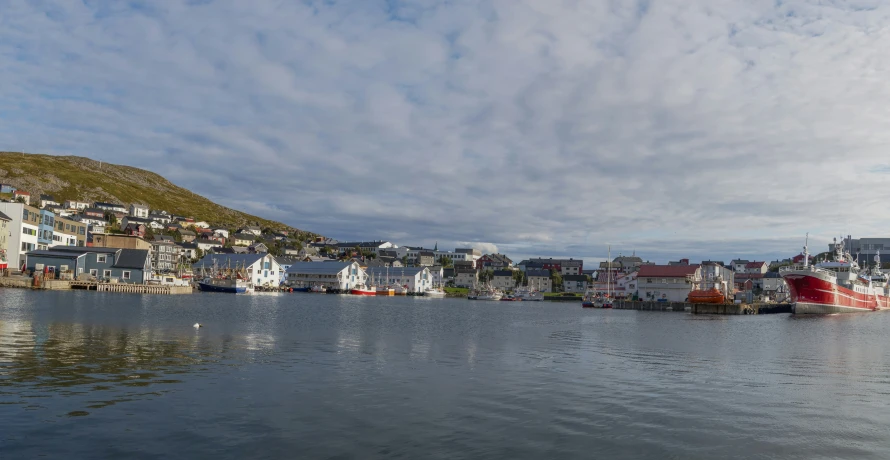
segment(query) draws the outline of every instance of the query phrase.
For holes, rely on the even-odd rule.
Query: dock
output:
[[[614,303],[614,309],[646,311],[681,312],[688,312],[694,314],[733,315],[745,315],[791,313],[791,304],[769,304],[765,303],[745,304],[709,304],[682,302],[633,301],[625,301],[619,300]]]
[[[160,294],[164,295],[191,294],[194,290],[189,286],[158,285],[138,284],[116,283],[85,281],[60,281],[69,284],[68,289],[90,290],[100,292],[128,293],[141,294]],[[46,286],[49,290],[54,288]]]

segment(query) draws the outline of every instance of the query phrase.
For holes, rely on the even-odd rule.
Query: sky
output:
[[[342,240],[388,240],[403,245],[475,246],[521,258],[543,256],[602,260],[607,252],[637,255],[652,261],[747,258],[768,261],[798,254],[809,232],[812,252],[824,251],[833,236],[888,237],[890,161],[890,2],[875,0],[520,0],[90,1],[0,1],[0,150],[84,156],[148,169],[219,203]]]

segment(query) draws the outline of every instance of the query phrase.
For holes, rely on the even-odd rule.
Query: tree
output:
[[[143,238],[147,241],[149,241],[153,240],[155,235],[153,230],[150,226],[146,226],[145,231]]]
[[[524,272],[523,272],[519,270],[515,270],[514,272],[513,270],[513,276],[514,286],[518,286],[522,285],[524,276]]]
[[[453,267],[453,263],[452,258],[446,256],[442,256],[438,259],[443,268],[449,268]]]
[[[407,266],[408,264],[408,259],[407,255],[406,255],[402,257],[401,260],[403,266]]]
[[[551,269],[551,276],[550,276],[552,284],[554,291],[561,291],[563,286],[563,282],[562,275],[555,269]]]
[[[202,249],[198,248],[196,248],[195,251],[195,259],[198,260],[202,259],[204,256],[204,252]]]
[[[479,272],[479,279],[481,283],[486,283],[492,280],[493,278],[493,270],[489,269],[485,269]]]
[[[118,222],[116,216],[112,212],[108,211],[107,210],[104,214],[105,219],[109,224],[109,226],[113,226],[117,225]]]

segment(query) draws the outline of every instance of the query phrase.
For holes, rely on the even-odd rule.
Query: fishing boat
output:
[[[373,286],[367,286],[363,284],[360,284],[350,290],[351,295],[370,296],[377,296],[376,288]]]
[[[395,289],[389,284],[388,266],[387,269],[385,283],[380,283],[380,279],[376,279],[377,287],[376,291],[376,295],[391,296],[395,295]]]
[[[316,284],[317,285],[314,285],[309,288],[309,292],[318,293],[326,293],[327,289],[325,286]]]
[[[253,285],[246,280],[234,278],[216,278],[210,277],[198,282],[198,286],[201,291],[209,292],[230,293],[240,294],[245,293],[252,293],[254,289]]]
[[[199,290],[206,292],[233,293],[238,294],[255,292],[254,286],[249,280],[243,268],[244,267],[228,267],[222,268],[217,266],[216,260],[208,273],[202,264],[201,271],[205,278],[197,283]]]
[[[500,301],[521,301],[524,299],[515,296],[513,295],[507,295],[500,299]]]
[[[874,267],[866,270],[862,269],[845,248],[843,237],[839,243],[835,237],[833,260],[824,260],[815,264],[809,264],[808,237],[804,249],[803,263],[780,269],[780,274],[787,284],[791,295],[792,309],[793,314],[820,314],[865,312],[890,308],[890,287],[888,287],[887,278],[880,270],[880,253],[876,254]]]
[[[514,291],[513,296],[518,298],[524,301],[543,301],[544,296],[541,292],[535,289],[524,286],[518,288]]]
[[[470,300],[475,300],[498,301],[503,297],[503,293],[497,289],[487,285],[483,287],[478,289],[474,289],[470,291],[467,298]]]
[[[395,295],[407,295],[408,293],[408,288],[402,285],[396,284],[395,283],[392,287]]]

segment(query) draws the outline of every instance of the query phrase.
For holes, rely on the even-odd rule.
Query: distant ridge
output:
[[[128,205],[132,203],[144,204],[153,209],[165,210],[173,214],[182,215],[215,224],[230,227],[254,224],[278,230],[299,231],[296,228],[219,205],[186,189],[175,185],[158,174],[138,168],[107,163],[98,161],[76,156],[59,156],[10,152],[0,152],[0,183],[8,184],[31,193],[33,205],[41,194],[52,195],[56,201],[62,203],[67,200],[119,202]]]

